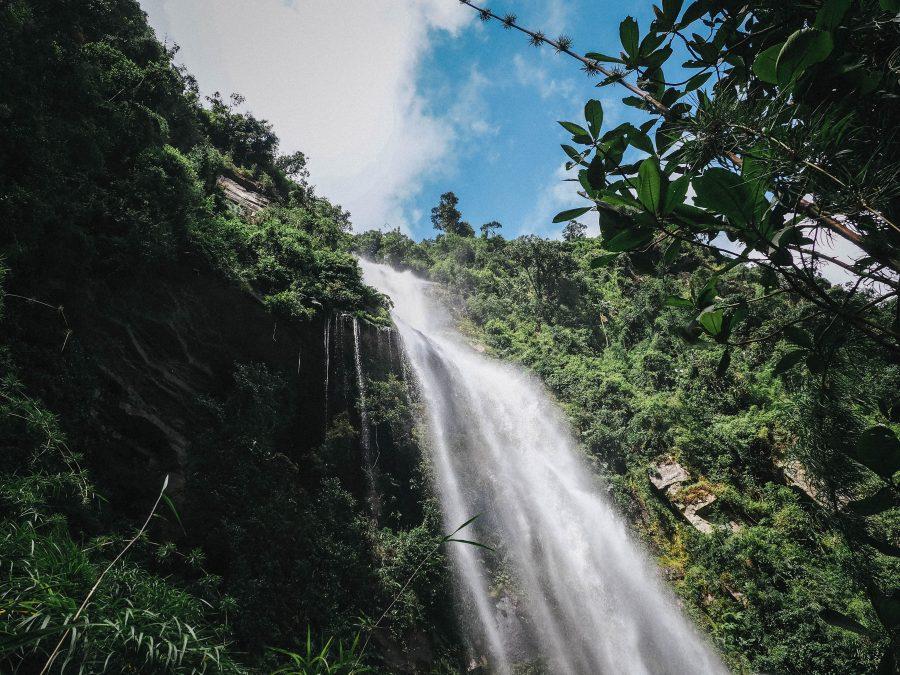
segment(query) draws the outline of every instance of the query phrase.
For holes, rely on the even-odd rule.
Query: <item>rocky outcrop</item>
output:
[[[251,181],[236,174],[218,176],[217,185],[223,192],[227,200],[235,204],[241,214],[246,217],[252,217],[271,204],[271,200],[263,194],[262,187]]]
[[[659,494],[692,526],[699,531],[705,534],[711,533],[717,527],[705,517],[717,499],[715,495],[707,491],[687,491],[682,489],[691,482],[691,476],[687,470],[671,457],[664,457],[657,460],[651,467],[648,473],[649,480]],[[733,520],[730,524],[731,529],[736,530],[741,526]]]

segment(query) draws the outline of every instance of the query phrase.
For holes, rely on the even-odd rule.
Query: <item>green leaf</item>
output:
[[[592,99],[587,102],[585,109],[585,116],[591,135],[595,138],[599,138],[602,125],[603,117],[603,112],[602,105],[599,100]]]
[[[560,223],[569,221],[577,218],[592,210],[593,207],[581,207],[564,211],[556,215],[553,220],[553,223]]]
[[[607,267],[615,261],[619,257],[620,253],[607,253],[598,256],[590,261],[590,267],[593,269]]]
[[[672,53],[672,47],[666,46],[641,59],[642,64],[649,69],[654,69],[658,68],[668,60]]]
[[[713,337],[718,337],[722,332],[724,324],[724,316],[722,310],[705,309],[697,318],[697,320],[704,330]]]
[[[825,0],[822,6],[817,13],[814,24],[815,28],[827,31],[831,31],[839,26],[851,4],[852,0]]]
[[[665,21],[661,24],[667,29],[673,25],[677,19],[682,7],[684,0],[662,0],[662,11]]]
[[[621,252],[633,250],[649,242],[652,236],[650,232],[640,230],[630,229],[618,233],[609,240],[604,242],[605,249],[611,252]]]
[[[586,58],[599,62],[619,63],[620,64],[624,63],[620,58],[609,56],[601,53],[595,52],[589,52],[585,54]]]
[[[495,550],[493,548],[484,544],[477,542],[469,540],[464,539],[450,538],[445,541],[450,542],[460,543],[476,547],[485,549],[492,552]]]
[[[573,147],[569,145],[563,144],[561,146],[565,153],[576,163],[581,165],[585,165],[584,156],[580,153]]]
[[[726,169],[715,167],[709,169],[692,183],[696,192],[695,203],[699,206],[726,216],[735,227],[745,227],[754,221],[754,209],[744,179],[740,176]]]
[[[447,541],[451,538],[456,534],[465,528],[476,520],[481,517],[482,513],[479,513],[474,516],[470,518],[452,532],[446,535],[445,534],[441,541]]]
[[[671,265],[678,257],[681,251],[682,246],[682,242],[679,238],[671,242],[666,249],[663,255],[663,261],[664,265]]]
[[[186,535],[186,531],[180,517],[174,502],[168,495],[162,494],[162,499],[172,513],[181,529]]]
[[[810,352],[805,349],[797,349],[786,353],[777,363],[773,370],[773,376],[778,376],[788,371],[800,362]]]
[[[770,84],[777,84],[776,65],[778,56],[783,46],[783,43],[779,43],[758,54],[753,63],[751,68],[760,80]]]
[[[712,72],[707,72],[705,73],[700,73],[690,78],[685,84],[685,93],[692,91],[700,87],[712,76]]]
[[[690,308],[694,306],[693,302],[689,299],[678,296],[668,296],[665,301],[665,305],[671,307],[675,307]]]
[[[639,50],[638,40],[639,38],[639,30],[638,23],[630,16],[621,22],[619,29],[620,39],[625,52],[634,59],[638,56]]]
[[[592,160],[587,170],[586,175],[588,181],[591,187],[597,190],[603,189],[605,185],[605,171],[603,158],[600,153],[597,153]]]
[[[667,215],[673,212],[677,206],[684,203],[690,183],[690,176],[684,175],[671,182],[666,189],[661,211],[662,215]]]
[[[852,454],[853,458],[885,479],[890,482],[894,473],[900,470],[900,442],[892,429],[883,425],[877,425],[864,432],[860,437]]]
[[[638,173],[638,199],[647,210],[655,214],[659,212],[660,207],[662,200],[662,185],[659,167],[658,160],[655,156],[650,156],[641,163]]]
[[[709,6],[709,2],[706,0],[695,0],[686,10],[681,20],[678,24],[678,28],[683,28],[689,25],[707,13]]]
[[[779,85],[785,86],[799,78],[808,67],[825,60],[833,50],[833,41],[830,33],[815,29],[801,29],[789,36],[779,53],[776,62],[776,77]]]
[[[784,337],[789,341],[796,345],[809,349],[813,348],[813,341],[810,334],[796,326],[790,325],[792,326],[786,326],[783,330]]]
[[[633,125],[628,125],[625,136],[628,143],[636,148],[653,155],[655,151],[652,142],[647,134],[632,126]]]
[[[591,144],[592,140],[588,131],[582,127],[572,122],[559,121],[558,123],[566,130],[573,135],[573,140],[578,143],[587,145]]]
[[[879,0],[880,7],[884,10],[890,12],[896,13],[900,12],[900,0]]]

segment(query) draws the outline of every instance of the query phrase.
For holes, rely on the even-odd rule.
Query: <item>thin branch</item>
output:
[[[146,520],[138,532],[106,567],[97,579],[71,620],[66,622],[67,628],[51,653],[39,675],[46,675],[57,657],[65,641],[72,629],[72,625],[76,622],[99,587],[105,576],[133,545],[145,531],[161,501],[169,480],[168,474],[164,480],[161,490]]]

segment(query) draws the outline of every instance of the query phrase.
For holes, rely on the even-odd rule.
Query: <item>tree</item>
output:
[[[500,236],[492,233],[501,229],[503,225],[497,221],[491,221],[480,226],[480,231],[483,239],[489,239],[493,236]]]
[[[576,241],[585,237],[587,226],[576,220],[570,220],[565,226],[562,233],[563,239],[568,242]]]
[[[431,214],[431,218],[434,228],[447,234],[453,234],[465,237],[474,237],[474,230],[470,224],[462,220],[460,211],[456,208],[459,201],[457,196],[452,192],[447,192],[441,195],[440,202],[436,207],[432,208]]]
[[[621,22],[619,55],[574,52],[569,37],[551,38],[465,0],[485,21],[496,20],[527,35],[534,46],[546,44],[577,61],[589,76],[604,76],[598,86],[621,86],[629,91],[622,102],[647,114],[648,119],[638,126],[627,122],[605,129],[601,102],[587,101],[583,123],[559,122],[571,135],[571,144],[562,145],[588,203],[556,215],[557,224],[597,211],[605,253],[594,260],[595,269],[618,262],[660,276],[682,273],[687,261],[703,278],[688,297],[669,297],[667,305],[683,310],[686,322],[680,332],[685,339],[721,345],[720,378],[727,372],[732,349],[759,342],[785,342],[789,347],[774,372],[786,375],[802,363],[816,386],[813,404],[821,407],[840,397],[840,385],[830,366],[877,348],[894,362],[900,361],[900,138],[900,81],[895,59],[900,50],[897,0],[825,0],[814,3],[736,3],[724,0],[663,0],[645,34],[631,16]],[[829,514],[857,549],[862,583],[893,644],[881,667],[885,673],[900,667],[900,596],[881,585],[870,561],[874,551],[897,558],[899,552],[872,539],[851,509],[834,507]],[[892,428],[877,425],[843,443],[843,453],[883,481],[885,490],[896,500],[900,445]],[[772,295],[785,295],[806,311],[764,334],[753,316]],[[820,275],[825,264],[842,268],[853,280],[845,287],[834,286]],[[735,298],[722,291],[744,272],[759,280]],[[628,148],[643,155],[639,162],[623,161]],[[867,517],[885,512],[884,504],[868,505]]]
[[[628,16],[620,25],[621,55],[577,54],[566,36],[554,40],[464,0],[487,20],[495,19],[528,35],[534,45],[546,44],[579,61],[587,74],[605,76],[598,86],[623,85],[629,92],[622,102],[647,113],[649,119],[639,127],[627,122],[605,131],[601,102],[592,99],[585,107],[585,125],[562,121],[574,144],[563,146],[589,204],[561,212],[553,222],[563,222],[598,211],[607,264],[622,254],[640,257],[649,253],[669,270],[689,247],[711,253],[719,267],[709,272],[707,291],[693,298],[672,299],[693,311],[687,335],[704,336],[726,346],[734,343],[732,333],[748,312],[744,308],[728,313],[715,302],[717,285],[733,270],[748,264],[762,269],[770,291],[795,295],[813,305],[808,321],[801,323],[814,340],[808,367],[827,362],[831,338],[851,328],[887,349],[900,361],[900,313],[896,299],[900,289],[900,181],[900,140],[894,124],[900,116],[900,84],[890,56],[900,50],[900,32],[892,21],[897,0],[855,3],[833,0],[816,5],[746,3],[739,6],[725,0],[696,0],[683,11],[682,1],[665,2],[642,38],[637,21]],[[838,266],[855,277],[849,293],[829,286],[819,273],[825,263]],[[686,76],[669,82],[662,69],[678,49],[687,51]],[[822,248],[825,240],[837,240],[838,248],[858,251],[850,258]],[[622,160],[629,146],[646,156],[642,161],[627,164]],[[721,234],[734,243],[723,247]],[[697,194],[691,204],[689,188]]]

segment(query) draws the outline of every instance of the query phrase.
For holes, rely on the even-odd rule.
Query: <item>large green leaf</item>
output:
[[[564,211],[556,215],[553,220],[553,223],[567,222],[577,218],[591,210],[593,207],[582,207]]]
[[[632,58],[636,58],[639,52],[639,32],[638,23],[630,16],[621,22],[619,29],[620,39],[625,52]]]
[[[603,112],[602,105],[599,100],[592,99],[587,102],[585,109],[585,116],[591,135],[595,138],[599,138],[602,125],[603,117]]]
[[[742,177],[726,169],[716,167],[709,169],[692,183],[696,192],[695,204],[716,213],[724,215],[735,227],[745,227],[752,223],[754,218],[754,209],[748,189]]]
[[[684,175],[671,182],[666,189],[661,210],[661,214],[666,215],[672,213],[677,206],[684,204],[690,182],[690,176]]]
[[[877,425],[864,432],[860,437],[852,455],[856,460],[885,479],[890,481],[894,473],[900,470],[900,442],[894,432],[889,427],[882,425]]]
[[[650,154],[654,154],[655,151],[652,142],[647,134],[630,124],[626,126],[625,138],[628,144]]]
[[[776,65],[778,56],[783,46],[783,43],[779,43],[758,54],[752,65],[752,71],[763,81],[770,84],[777,84]]]
[[[647,231],[633,229],[629,229],[618,233],[608,240],[604,242],[604,247],[607,251],[614,252],[621,252],[633,250],[650,242],[652,234]]]
[[[561,146],[565,153],[571,158],[573,162],[583,165],[585,164],[583,155],[577,151],[574,147],[564,144],[561,145]]]
[[[588,131],[579,125],[571,122],[563,121],[557,122],[572,135],[575,142],[585,145],[590,145],[592,142],[592,138]]]
[[[776,77],[779,85],[784,86],[799,78],[808,67],[825,60],[833,50],[833,41],[831,35],[827,32],[812,28],[814,29],[802,29],[795,32],[788,38],[779,53],[776,62]]]
[[[589,59],[600,62],[623,63],[622,59],[615,57],[609,56],[601,53],[595,52],[588,52],[585,56]]]
[[[812,336],[802,329],[796,326],[791,325],[786,327],[782,330],[784,335],[787,340],[798,346],[810,349],[813,347],[813,343]]]
[[[587,170],[586,175],[589,185],[596,190],[601,190],[605,185],[605,172],[603,158],[598,152],[591,161]]]
[[[786,353],[778,362],[773,370],[773,375],[777,376],[786,372],[802,361],[804,357],[808,355],[809,351],[805,349],[797,349]]]
[[[831,31],[839,26],[851,4],[853,0],[825,0],[822,6],[817,13],[814,25],[815,28],[827,31]]]
[[[650,156],[641,163],[638,174],[638,198],[643,206],[649,211],[653,213],[658,213],[662,202],[662,178],[660,172],[658,160],[655,156]]]
[[[697,321],[707,333],[713,337],[717,337],[722,334],[724,325],[724,313],[720,310],[706,309],[698,316]]]

